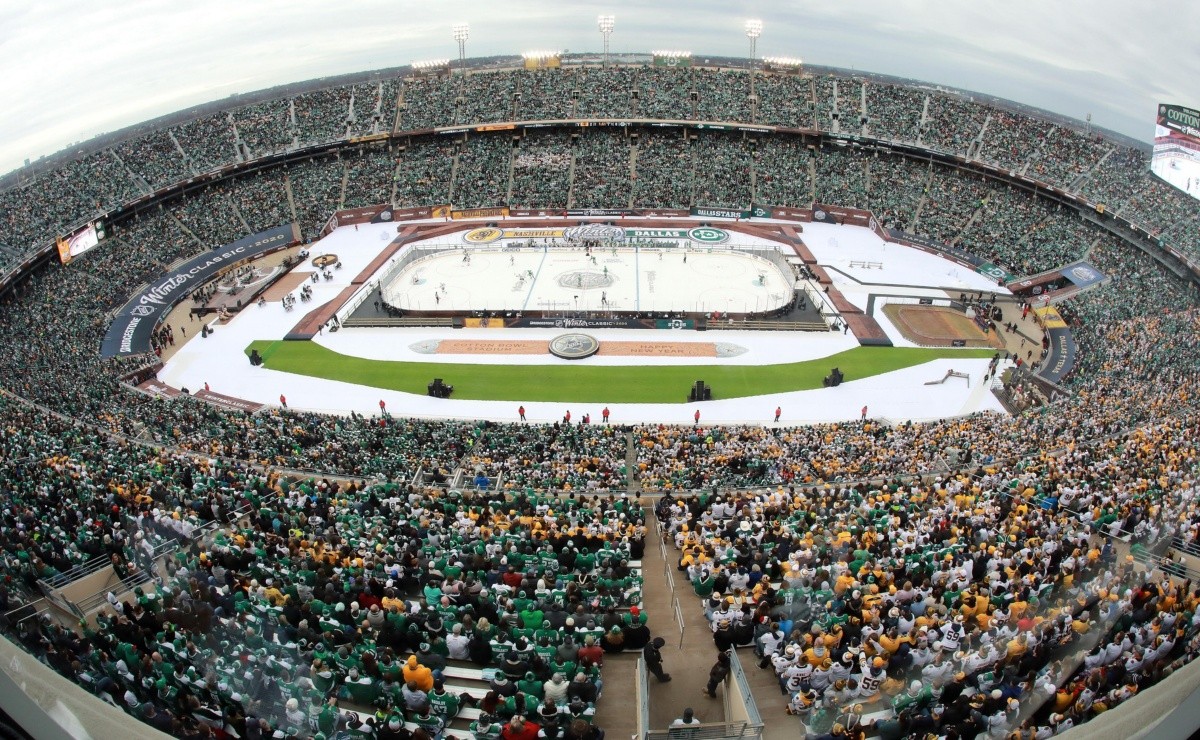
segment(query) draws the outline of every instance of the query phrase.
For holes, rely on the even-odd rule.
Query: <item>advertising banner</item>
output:
[[[393,215],[390,205],[376,205],[368,207],[340,210],[333,213],[338,226],[369,223],[391,222]]]
[[[1073,368],[1076,360],[1077,347],[1070,328],[1062,327],[1048,328],[1047,335],[1050,341],[1049,352],[1043,365],[1036,375],[1052,383],[1059,384],[1070,372]]]
[[[659,319],[655,321],[655,329],[661,329],[674,330],[695,329],[695,321],[692,319]]]
[[[450,211],[450,218],[454,220],[484,218],[499,217],[506,217],[510,211],[507,207],[496,207],[492,208],[481,208],[457,210]]]
[[[1053,329],[1064,329],[1069,326],[1054,307],[1047,306],[1033,308],[1035,314],[1044,328],[1048,330]]]
[[[723,218],[742,219],[751,217],[751,211],[747,210],[736,210],[721,208],[701,207],[697,206],[690,209],[690,215],[698,217],[713,218]]]
[[[772,218],[776,219],[789,220],[803,222],[811,222],[813,219],[811,210],[806,209],[783,207],[776,207],[772,209]]]
[[[155,327],[175,305],[184,300],[191,291],[207,282],[220,273],[243,261],[255,258],[298,242],[299,236],[297,228],[290,224],[255,234],[197,256],[155,279],[137,295],[133,297],[118,311],[105,336],[101,346],[101,356],[106,357],[129,356],[151,352],[151,335]]]
[[[516,228],[482,227],[469,230],[463,234],[463,241],[469,244],[482,245],[491,244],[507,239],[523,240],[540,239],[560,239],[572,244],[578,244],[591,240],[613,244],[624,242],[634,243],[651,241],[663,243],[654,246],[670,246],[675,242],[686,240],[707,245],[722,244],[729,240],[730,234],[727,230],[711,227],[679,228],[622,228],[605,224],[590,224],[561,228]]]
[[[155,378],[150,378],[136,387],[150,394],[168,398],[174,398],[182,395],[181,391],[165,384]]]
[[[606,217],[632,215],[634,211],[627,209],[568,209],[565,214],[570,217]]]
[[[1106,275],[1089,263],[1080,261],[1063,267],[1060,271],[1064,277],[1076,286],[1081,289],[1100,283],[1106,279]]]
[[[637,329],[654,327],[653,320],[647,320],[616,318],[581,318],[545,317],[543,318],[530,318],[510,319],[506,321],[508,326],[522,328],[586,329],[615,328],[624,328]]]
[[[371,222],[376,223],[382,223],[390,221],[401,221],[427,219],[433,217],[433,207],[419,207],[415,208],[393,209],[390,211],[383,211]]]
[[[692,55],[689,53],[655,53],[652,57],[652,64],[656,67],[692,67]]]
[[[194,397],[198,399],[227,411],[241,411],[252,413],[259,411],[263,408],[262,404],[204,390],[195,392]]]
[[[689,210],[675,209],[644,209],[635,211],[636,215],[647,217],[677,217],[690,215]]]
[[[495,319],[484,317],[468,317],[462,320],[464,328],[472,328],[501,329],[506,328],[504,319]]]
[[[864,226],[869,226],[873,218],[872,214],[868,211],[852,208],[837,206],[829,206],[817,203],[813,205],[812,220],[818,222]]]

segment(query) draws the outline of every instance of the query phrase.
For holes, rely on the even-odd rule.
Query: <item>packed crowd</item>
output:
[[[1121,535],[1138,549],[1195,528],[1195,443],[1200,430],[1187,412],[1091,445],[1069,446],[1061,455],[1033,454],[1017,466],[984,463],[971,473],[836,486],[806,484],[663,499],[656,512],[680,551],[679,565],[703,600],[718,650],[753,642],[764,669],[774,671],[794,713],[815,737],[861,737],[862,731],[892,739],[930,732],[956,737],[1048,737],[1100,715],[1200,654],[1200,589],[1138,568],[1132,555],[1117,557]],[[1160,342],[1164,332],[1184,328],[1182,326],[1138,326]],[[1195,328],[1196,315],[1179,316]]]
[[[573,206],[577,208],[600,208],[629,207],[632,182],[630,176],[631,163],[630,142],[624,131],[598,131],[578,138],[575,142],[575,167],[572,188]]]
[[[517,491],[531,490],[610,491],[627,489],[628,479],[625,463],[627,446],[625,434],[613,425],[556,423],[547,427],[531,427],[525,424],[491,424],[478,444],[474,445],[463,465],[474,481]]]
[[[680,131],[648,131],[638,137],[637,157],[633,183],[633,203],[635,207],[667,208],[693,203],[693,157],[689,144]]]
[[[179,737],[330,737],[367,719],[371,728],[422,727],[435,739],[466,702],[481,708],[475,732],[522,715],[550,727],[591,720],[601,691],[604,654],[642,648],[649,641],[636,562],[644,549],[643,513],[624,499],[566,500],[455,492],[389,484],[370,486],[292,479],[208,457],[134,445],[6,399],[0,399],[2,472],[11,492],[0,526],[0,548],[6,585],[0,591],[2,625],[48,665],[146,723]],[[22,609],[39,578],[48,581],[87,561],[107,558],[121,577],[143,571],[142,585],[120,598],[113,594],[95,623],[72,630]],[[479,696],[447,695],[442,678],[448,662],[494,669]],[[154,544],[175,542],[174,553],[156,564]]]
[[[392,185],[396,175],[397,160],[395,152],[386,148],[362,149],[351,153],[343,159],[346,169],[346,184],[343,205],[347,209],[377,205],[391,200]]]
[[[513,143],[511,137],[504,135],[471,136],[460,146],[453,174],[450,200],[456,207],[475,208],[508,204],[509,189],[513,155]]]
[[[879,732],[903,733],[915,723],[973,722],[1003,732],[1027,720],[1038,734],[1083,721],[1154,681],[1178,658],[1191,657],[1195,596],[1142,577],[1106,553],[1099,535],[1120,529],[1146,541],[1199,530],[1192,496],[1199,352],[1196,291],[1149,256],[1070,215],[969,175],[854,148],[811,150],[777,136],[756,140],[664,129],[638,133],[634,155],[626,131],[530,135],[514,151],[509,134],[469,136],[458,142],[413,138],[394,150],[356,150],[242,176],[111,223],[112,242],[71,267],[31,273],[0,305],[0,374],[8,391],[95,426],[78,426],[9,402],[0,403],[0,466],[14,502],[0,517],[5,606],[19,604],[36,582],[101,556],[125,574],[147,568],[145,550],[180,542],[161,601],[143,593],[96,633],[79,636],[31,619],[23,623],[25,645],[58,669],[182,736],[225,722],[252,736],[248,717],[313,735],[340,715],[324,709],[330,696],[383,698],[381,726],[394,716],[419,724],[430,715],[391,676],[411,651],[424,666],[455,638],[496,630],[492,657],[547,648],[519,606],[564,595],[581,638],[636,626],[607,611],[638,603],[638,583],[620,562],[638,558],[642,526],[623,500],[540,500],[537,489],[610,491],[629,485],[676,491],[772,486],[779,490],[700,499],[669,516],[698,576],[727,579],[719,592],[749,603],[762,635],[784,633],[763,657],[809,654],[806,689],[799,661],[780,671],[797,713],[816,726],[852,705],[910,693],[906,683],[932,665],[942,684],[930,678]],[[463,204],[496,205],[512,195],[561,204],[566,196],[532,184],[540,169],[562,170],[574,155],[576,206],[745,205],[751,184],[790,203],[870,204],[888,221],[963,247],[1028,273],[1086,254],[1112,281],[1064,307],[1080,341],[1080,365],[1067,382],[1076,395],[1047,411],[1011,419],[990,415],[898,426],[871,421],[797,428],[635,427],[636,470],[625,471],[626,436],[602,425],[492,426],[380,417],[336,418],[278,410],[252,415],[224,413],[192,399],[156,400],[123,389],[116,378],[139,362],[101,362],[94,350],[127,291],[181,258],[293,217],[312,238],[337,206],[384,202],[393,188],[398,206],[448,202],[452,177]],[[0,243],[31,246],[87,212],[296,140],[296,125],[318,137],[375,118],[390,129],[392,100],[401,99],[401,130],[479,116],[518,117],[565,117],[574,109],[677,118],[746,110],[746,73],[620,68],[380,83],[208,116],[122,144],[0,195]],[[1113,144],[1026,117],[939,100],[921,126],[923,91],[822,76],[810,83],[818,101],[805,103],[803,78],[762,83],[773,115],[791,105],[822,125],[855,122],[866,88],[866,133],[966,151],[981,128],[981,155],[1078,183],[1124,214],[1161,227],[1169,244],[1196,245],[1195,208],[1137,171],[1145,159]],[[248,463],[392,481],[334,491],[329,483],[291,484]],[[251,522],[212,544],[192,536],[248,503]],[[869,487],[849,481],[940,473],[945,481]],[[1080,669],[1052,667],[1087,646],[1091,635],[1104,648]],[[448,482],[458,474],[483,492],[458,494],[408,486]],[[855,647],[845,684],[814,688]],[[635,96],[599,90],[610,73],[634,85]],[[498,100],[476,109],[474,85],[498,85]],[[170,446],[150,452],[106,436],[114,433]],[[576,580],[550,569],[575,547]],[[974,477],[946,475],[951,459],[981,466]],[[1044,689],[1053,712],[1020,703]],[[946,645],[956,613],[964,618],[955,650]],[[502,689],[490,707],[518,715]],[[472,538],[489,540],[480,554],[464,547]],[[1025,642],[1007,631],[1028,620]],[[1078,161],[1048,164],[1059,149]],[[235,657],[220,641],[248,647]],[[80,505],[60,507],[63,491]]]
[[[345,180],[345,169],[340,157],[331,157],[323,159],[311,159],[291,164],[287,169],[296,215],[296,222],[300,225],[304,240],[315,240],[333,213],[341,207],[343,187]]]
[[[695,204],[700,206],[723,207],[739,210],[746,208],[752,201],[751,176],[755,142],[748,140],[740,134],[718,134],[697,140],[692,145],[695,161]]]
[[[858,134],[864,119],[866,136],[911,142],[988,162],[1079,192],[1187,252],[1200,253],[1196,230],[1179,226],[1194,222],[1195,202],[1149,175],[1146,153],[1102,137],[961,96],[844,76],[755,75],[757,105],[751,105],[749,74],[739,70],[616,66],[609,68],[483,72],[451,77],[393,78],[319,90],[219,112],[121,142],[0,195],[7,224],[0,223],[0,244],[19,255],[88,215],[113,211],[129,201],[193,175],[298,147],[372,133],[424,129],[441,125],[582,117],[747,121]],[[697,158],[697,166],[728,163],[735,168],[735,185],[728,194],[712,192],[717,201],[741,199],[750,188],[738,147],[716,146],[715,157]],[[498,175],[500,183],[484,189],[489,197],[506,193],[501,161],[472,162],[485,153],[468,143],[469,161],[487,175]],[[372,170],[352,201],[364,200],[384,180],[382,171]],[[930,216],[931,230],[940,234],[961,225],[955,212],[946,220]],[[539,204],[553,202],[547,187],[531,189],[521,200]],[[862,193],[851,181],[836,193]],[[654,201],[648,194],[635,198],[640,204]],[[673,205],[685,196],[675,188]],[[713,190],[699,186],[697,196]],[[484,206],[504,201],[493,197]]]
[[[536,131],[522,138],[518,148],[513,151],[513,199],[512,206],[520,208],[543,208],[562,209],[567,206],[572,190],[571,175],[575,140],[567,140],[553,132]]]

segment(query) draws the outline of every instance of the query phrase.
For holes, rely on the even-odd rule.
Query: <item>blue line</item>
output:
[[[523,312],[527,309],[528,303],[532,295],[533,291],[547,255],[548,255],[548,247],[543,247],[543,255],[533,279],[531,280],[529,289],[521,310]]]
[[[635,243],[635,312],[640,312],[640,269],[639,265],[640,245]]]

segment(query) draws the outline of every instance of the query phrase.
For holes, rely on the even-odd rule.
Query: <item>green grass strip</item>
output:
[[[995,350],[860,347],[815,360],[785,364],[755,366],[735,365],[637,366],[590,365],[585,359],[566,365],[453,364],[373,360],[339,354],[311,341],[255,341],[245,350],[258,349],[267,369],[423,395],[433,378],[440,377],[454,388],[453,399],[465,400],[563,401],[618,403],[677,403],[685,401],[689,388],[700,378],[713,387],[716,398],[727,399],[820,388],[831,367],[839,367],[850,381],[911,367],[941,358],[990,358]]]

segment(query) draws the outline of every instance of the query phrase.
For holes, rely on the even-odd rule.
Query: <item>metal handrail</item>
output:
[[[1195,557],[1200,557],[1200,543],[1186,541],[1176,535],[1172,540],[1171,547],[1174,549]]]
[[[756,738],[762,735],[762,725],[756,725],[746,722],[736,722],[730,723],[722,722],[720,723],[704,723],[683,727],[675,727],[664,730],[647,730],[644,736],[645,740],[725,740],[729,738]]]
[[[756,705],[750,685],[736,650],[730,650],[730,673],[742,694],[747,713],[748,721],[752,724],[763,725],[762,718]]]
[[[111,563],[110,557],[102,555],[74,567],[67,571],[39,580],[50,588],[60,588],[74,581],[96,573]]]
[[[138,586],[155,580],[153,575],[143,570],[139,570],[119,581],[115,587],[103,589],[76,602],[75,605],[82,613],[86,615],[106,601],[107,594],[111,593],[115,596],[119,597],[134,590]]]

